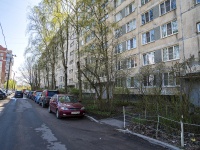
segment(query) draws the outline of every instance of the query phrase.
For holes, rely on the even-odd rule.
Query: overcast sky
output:
[[[15,72],[18,71],[19,66],[24,63],[24,59],[23,55],[28,42],[28,36],[26,35],[26,31],[28,22],[27,15],[28,17],[29,8],[39,4],[38,3],[42,0],[0,0],[0,22],[3,28],[3,31],[5,36],[6,44],[5,44],[1,29],[0,30],[0,45],[4,46],[5,48],[7,43],[7,48],[8,50],[12,50],[14,55],[18,55],[14,59],[14,64],[13,69]]]

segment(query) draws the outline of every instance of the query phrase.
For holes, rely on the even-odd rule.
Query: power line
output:
[[[2,35],[3,35],[6,48],[7,48],[7,46],[4,33],[3,30],[1,23],[0,21],[1,31],[2,29]]]

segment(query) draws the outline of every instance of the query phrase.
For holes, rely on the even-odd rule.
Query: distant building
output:
[[[9,78],[11,78],[12,72],[12,68],[14,61],[12,57],[13,57],[12,52],[11,50],[7,50],[7,48],[5,48],[0,45],[0,87],[2,88],[4,87],[4,83],[6,82],[8,78],[9,66],[10,66],[10,76]]]

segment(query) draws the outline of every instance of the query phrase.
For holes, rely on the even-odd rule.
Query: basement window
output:
[[[197,26],[197,32],[200,33],[200,23],[198,23]]]

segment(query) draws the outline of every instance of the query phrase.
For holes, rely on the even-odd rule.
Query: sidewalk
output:
[[[110,125],[111,126],[115,127],[117,131],[130,134],[137,136],[145,140],[149,141],[149,142],[154,144],[159,145],[168,149],[173,150],[180,150],[180,148],[174,146],[163,142],[157,140],[143,135],[135,133],[127,129],[124,129],[124,122],[120,120],[112,118],[103,119],[99,120],[97,120],[91,116],[86,115],[86,117],[87,117],[91,120],[97,123]],[[127,123],[126,124],[127,126]]]

